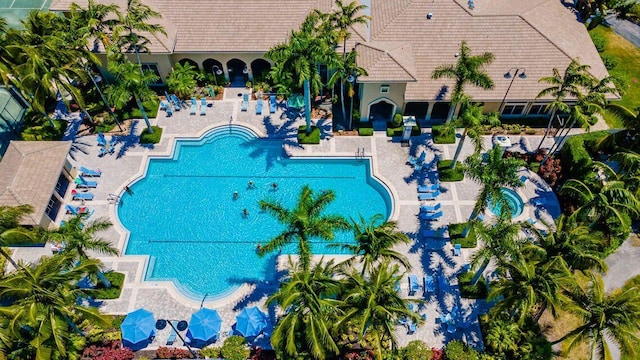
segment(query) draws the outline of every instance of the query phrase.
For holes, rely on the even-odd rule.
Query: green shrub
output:
[[[301,144],[320,144],[320,137],[321,133],[319,128],[312,126],[312,130],[308,135],[306,132],[306,125],[301,125],[298,130],[298,142]]]
[[[358,131],[359,135],[362,136],[373,136],[374,132],[373,128],[359,128]]]
[[[387,127],[387,135],[388,137],[401,136],[403,135],[404,127],[402,125],[398,127]],[[418,136],[421,134],[420,127],[417,125],[413,127],[411,132],[411,136]]]
[[[403,125],[403,115],[398,113],[394,115],[392,122],[391,127],[399,127]]]
[[[124,282],[125,275],[122,273],[111,271],[104,274],[107,279],[111,284],[111,288],[104,288],[104,285],[99,281],[95,289],[86,291],[95,299],[118,299],[122,290],[122,286]]]
[[[434,143],[439,144],[454,144],[456,139],[456,135],[454,131],[449,130],[445,125],[434,125],[432,128],[432,134]]]
[[[474,248],[477,246],[477,242],[475,238],[468,236],[464,237],[462,236],[464,232],[468,225],[468,221],[463,223],[457,223],[449,224],[449,234],[452,244],[460,244],[462,248]]]
[[[601,55],[602,60],[607,70],[611,70],[615,68],[616,67],[618,63],[615,57],[611,55],[607,54],[602,54],[604,55]]]
[[[221,349],[218,347],[206,347],[202,349],[201,348],[200,355],[204,357],[215,358],[219,358],[221,355]]]
[[[402,349],[402,360],[426,360],[431,359],[433,354],[430,348],[424,341],[418,340],[413,340],[407,344],[407,346]]]
[[[539,170],[541,165],[540,162],[532,162],[528,164],[529,169],[533,172],[536,173],[538,173]]]
[[[603,52],[605,49],[607,44],[607,40],[604,34],[596,32],[589,32],[589,34],[598,52]]]
[[[135,119],[143,119],[142,114],[139,108],[135,104],[135,102],[131,102],[127,108],[123,109],[121,114],[118,114],[122,120]],[[142,103],[148,118],[155,118],[159,109],[159,99],[153,99],[155,100],[144,102]]]
[[[246,345],[246,341],[244,337],[238,336],[231,336],[225,340],[221,348],[221,355],[227,360],[246,360],[250,355],[250,350]]]
[[[572,178],[581,179],[591,170],[593,162],[584,145],[584,138],[579,136],[574,136],[569,138],[561,148],[560,152],[562,163],[567,174]]]
[[[61,140],[64,135],[66,129],[67,123],[61,120],[51,120],[55,126],[52,126],[48,121],[40,126],[34,126],[28,127],[23,129],[21,133],[21,140],[28,141],[57,141]]]
[[[440,160],[437,165],[439,176],[440,181],[445,182],[453,182],[462,181],[464,178],[464,173],[461,165],[459,161],[455,168],[451,169],[452,160]]]
[[[455,340],[448,342],[445,348],[445,355],[447,360],[479,360],[479,356],[478,352],[471,348],[470,348],[460,340]]]
[[[154,133],[149,133],[147,128],[144,129],[141,134],[140,139],[140,143],[143,144],[155,144],[159,143],[160,140],[162,135],[162,128],[156,126],[152,126],[153,132]]]
[[[173,68],[167,79],[167,84],[170,91],[175,93],[180,98],[185,99],[189,96],[193,95],[198,84],[198,81],[203,79],[202,73],[198,72],[194,66],[188,63],[176,63]]]
[[[475,274],[475,273],[470,271],[468,272],[461,273],[458,275],[458,279],[461,296],[464,298],[479,299],[483,299],[487,297],[487,286],[485,278],[481,276],[475,286],[470,284]]]

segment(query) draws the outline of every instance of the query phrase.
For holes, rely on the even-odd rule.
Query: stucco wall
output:
[[[271,63],[273,63],[264,57],[264,53],[258,52],[254,53],[176,53],[172,55],[173,62],[176,63],[183,59],[189,59],[196,62],[202,71],[204,61],[208,59],[213,59],[219,61],[222,65],[225,78],[229,79],[229,75],[227,66],[227,62],[232,59],[239,59],[245,63],[249,72],[247,74],[250,80],[253,80],[253,76],[251,66],[251,62],[257,59],[262,59]],[[212,69],[203,69],[211,73]]]
[[[370,105],[383,98],[396,104],[396,113],[402,113],[404,106],[404,95],[406,87],[406,83],[364,83],[360,85],[361,89],[360,100],[360,111],[361,117],[360,121],[368,121]],[[389,93],[381,93],[380,90],[381,85],[389,85]]]

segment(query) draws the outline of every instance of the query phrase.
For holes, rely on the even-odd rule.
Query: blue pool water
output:
[[[369,161],[352,159],[290,159],[283,155],[282,141],[259,139],[245,128],[235,126],[215,129],[199,140],[178,140],[173,158],[152,158],[149,162],[146,177],[129,186],[132,192],[123,194],[118,211],[119,220],[131,232],[125,253],[129,255],[150,255],[150,264],[146,276],[146,280],[172,280],[187,297],[200,298],[205,294],[209,296],[222,295],[247,282],[270,281],[274,279],[276,254],[259,258],[256,253],[257,243],[264,244],[284,229],[273,217],[259,210],[258,201],[267,198],[279,201],[287,208],[294,205],[302,186],[308,184],[315,192],[330,188],[336,192],[336,200],[327,207],[326,212],[357,218],[361,214],[367,218],[379,212],[389,218],[392,208],[390,194],[381,183],[371,177]],[[329,247],[317,240],[313,244],[313,253],[341,253],[341,249]],[[352,233],[336,233],[336,243],[352,241]],[[295,253],[295,245],[283,248],[283,253]],[[255,189],[247,188],[250,180],[255,182]],[[247,218],[242,217],[245,207],[250,214]],[[278,190],[271,189],[274,182],[278,184]],[[233,198],[234,191],[238,191],[238,199]]]
[[[524,203],[520,196],[513,190],[506,188],[502,188],[501,191],[505,196],[507,202],[510,209],[512,218],[514,218],[522,214],[524,207]],[[494,214],[499,215],[502,209],[502,204],[493,204],[492,201],[489,205],[489,210],[493,212]]]

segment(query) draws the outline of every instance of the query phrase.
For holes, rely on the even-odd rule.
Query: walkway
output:
[[[615,33],[621,36],[633,44],[640,49],[640,26],[634,23],[627,20],[619,19],[614,14],[606,16],[606,23],[612,27]]]

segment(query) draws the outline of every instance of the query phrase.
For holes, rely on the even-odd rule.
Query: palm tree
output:
[[[462,41],[458,55],[458,59],[456,64],[443,64],[438,66],[431,75],[432,79],[439,79],[443,77],[456,79],[451,97],[451,105],[447,119],[448,122],[452,119],[457,106],[464,99],[464,86],[470,84],[487,90],[493,88],[494,84],[492,80],[488,74],[482,70],[483,66],[490,64],[494,60],[494,56],[491,52],[486,52],[480,55],[471,55],[471,50],[467,45],[466,41]]]
[[[6,206],[0,206],[0,245],[5,245],[17,242],[21,243],[25,240],[32,240],[35,238],[34,233],[30,230],[19,226],[19,222],[22,217],[28,215],[33,211],[33,207],[29,205],[14,206],[16,207]],[[15,269],[22,269],[22,266],[16,262],[4,248],[0,247],[0,255],[4,257]]]
[[[572,286],[575,281],[561,256],[538,261],[525,260],[525,256],[519,255],[507,261],[501,261],[498,265],[507,276],[493,284],[487,299],[491,301],[499,299],[495,306],[497,311],[510,313],[512,317],[516,318],[521,325],[533,310],[533,319],[537,322],[547,308],[555,316],[559,307],[566,302],[562,290]]]
[[[158,78],[156,74],[149,70],[140,71],[137,65],[128,61],[120,62],[109,62],[108,68],[116,83],[107,87],[106,92],[108,98],[116,107],[121,109],[133,98],[141,112],[149,133],[154,133],[143,105],[143,102],[152,100],[157,98],[155,92],[148,88],[147,84],[155,82]]]
[[[611,354],[606,339],[611,339],[621,350],[624,355],[635,356],[640,346],[640,339],[637,335],[640,331],[640,289],[633,287],[623,290],[618,289],[605,294],[602,278],[598,275],[589,272],[589,282],[586,288],[576,287],[566,294],[570,300],[566,309],[577,316],[582,320],[582,325],[571,331],[560,338],[551,343],[555,344],[565,342],[566,351],[570,353],[578,344],[587,341],[590,345],[590,359],[611,359]]]
[[[472,103],[469,99],[462,100],[462,111],[461,116],[454,121],[447,123],[449,130],[447,131],[455,132],[455,128],[464,128],[463,132],[452,161],[451,168],[455,168],[459,156],[463,147],[464,142],[467,136],[468,136],[472,139],[476,153],[481,153],[483,144],[482,141],[482,125],[498,126],[501,124],[497,113],[483,114],[483,110],[482,106],[476,103]]]
[[[491,202],[501,205],[502,212],[510,217],[510,210],[505,197],[502,191],[504,187],[516,188],[521,186],[522,182],[517,175],[517,171],[526,165],[523,160],[515,158],[503,158],[503,152],[499,147],[495,147],[487,152],[487,157],[485,162],[481,154],[474,154],[466,159],[464,165],[464,173],[482,186],[481,190],[476,200],[471,217],[472,220],[484,212]]]
[[[167,84],[170,90],[176,93],[180,98],[185,98],[193,94],[197,86],[197,80],[202,79],[202,75],[197,71],[196,71],[194,66],[188,63],[181,64],[177,62],[174,66],[167,80]]]
[[[573,59],[565,70],[564,74],[560,74],[560,72],[557,68],[553,68],[553,75],[548,77],[544,77],[538,80],[551,86],[544,89],[537,95],[536,99],[549,96],[553,96],[553,101],[546,106],[547,111],[551,110],[551,113],[547,129],[537,149],[540,149],[548,134],[554,118],[557,112],[566,113],[570,112],[570,107],[564,102],[567,97],[576,98],[581,95],[580,88],[586,86],[591,83],[592,76],[588,73],[589,65],[580,65],[577,59]]]
[[[69,19],[72,28],[81,29],[88,34],[94,42],[92,51],[98,51],[98,44],[101,43],[105,49],[111,44],[110,31],[116,24],[117,20],[113,16],[119,12],[119,7],[115,4],[109,4],[109,5],[98,3],[94,0],[88,0],[86,10],[75,3],[70,4]],[[78,36],[77,32],[73,35]]]
[[[407,270],[411,269],[411,265],[408,259],[401,253],[391,248],[400,243],[409,244],[411,241],[407,235],[397,230],[395,221],[385,221],[383,214],[376,214],[367,221],[361,214],[359,222],[352,219],[352,227],[356,244],[343,244],[342,248],[346,249],[356,255],[348,262],[349,264],[356,258],[360,258],[360,261],[363,265],[361,273],[363,275],[381,262],[387,260],[396,261],[401,264]]]
[[[317,64],[325,63],[331,65],[337,63],[336,54],[332,47],[335,42],[335,35],[327,31],[319,32],[321,18],[318,14],[312,13],[305,20],[301,26],[300,30],[292,32],[287,42],[277,44],[266,53],[265,57],[274,61],[275,65],[270,71],[270,77],[276,82],[276,86],[280,91],[284,90],[285,93],[290,93],[296,88],[303,88],[305,99],[305,107],[306,129],[308,135],[311,131],[311,95],[318,94],[322,86],[321,78]]]
[[[286,311],[284,317],[280,319],[271,336],[271,342],[275,350],[292,358],[302,358],[322,359],[331,358],[338,354],[339,349],[331,335],[332,321],[338,314],[340,301],[335,299],[339,289],[340,284],[333,276],[335,272],[333,262],[323,263],[322,261],[314,265],[313,269],[300,268],[300,264],[294,264],[289,256],[289,262],[291,269],[287,278],[280,285],[278,291],[267,299],[267,304],[276,304]]]
[[[328,16],[333,28],[337,29],[338,33],[338,40],[343,42],[343,59],[345,59],[347,54],[346,47],[346,42],[351,36],[350,28],[356,24],[368,24],[370,17],[366,15],[356,15],[363,12],[368,7],[365,5],[359,4],[355,1],[345,5],[341,0],[335,0],[336,10]]]
[[[17,271],[11,273],[0,281],[0,298],[13,300],[7,308],[11,311],[10,325],[8,331],[13,334],[26,334],[35,353],[27,358],[43,359],[66,358],[71,357],[71,353],[81,349],[69,349],[64,345],[69,343],[70,331],[80,332],[78,326],[83,320],[88,320],[98,325],[105,326],[109,323],[96,309],[77,305],[76,301],[80,297],[86,296],[85,292],[76,286],[79,280],[88,274],[95,272],[99,262],[95,260],[86,260],[74,265],[64,255],[49,257],[42,257],[38,263],[28,265],[24,271]]]
[[[336,64],[334,68],[335,72],[331,76],[328,81],[328,86],[333,87],[340,80],[341,92],[341,104],[343,116],[343,119],[346,118],[346,113],[344,101],[345,93],[345,85],[347,88],[347,93],[352,103],[355,92],[355,79],[360,76],[367,75],[367,73],[365,69],[356,65],[357,52],[353,50],[346,55],[343,59]],[[348,127],[350,130],[352,123],[351,125],[352,114],[350,114]],[[350,75],[354,81],[348,81]]]
[[[164,28],[158,24],[151,24],[147,23],[150,19],[161,18],[161,14],[153,10],[149,6],[142,4],[141,0],[127,0],[126,14],[118,13],[118,21],[112,28],[114,36],[118,40],[119,46],[125,46],[134,51],[141,74],[143,72],[142,65],[139,54],[140,50],[145,50],[149,39],[140,34],[140,32],[146,32],[154,35],[159,33],[166,36],[167,34]]]
[[[324,240],[334,240],[334,231],[349,229],[349,224],[342,216],[330,214],[322,215],[323,210],[336,198],[333,190],[325,191],[316,196],[308,185],[303,185],[297,203],[291,210],[285,208],[279,203],[268,200],[261,200],[259,204],[260,208],[278,219],[286,228],[282,232],[259,249],[257,253],[261,256],[274,251],[292,242],[298,241],[298,252],[303,271],[309,269],[311,253],[310,238],[318,238]]]
[[[397,340],[395,334],[395,328],[398,321],[403,318],[419,324],[422,320],[416,312],[409,309],[409,304],[413,300],[404,298],[394,289],[403,276],[397,264],[391,264],[388,259],[381,261],[379,266],[373,268],[365,276],[355,271],[345,274],[346,279],[343,285],[344,293],[342,298],[344,302],[344,314],[336,324],[337,328],[342,328],[354,323],[362,341],[366,334],[373,343],[376,358],[380,359],[389,346],[395,350],[397,346]]]
[[[640,127],[640,107],[635,107],[635,113],[631,110],[623,106],[618,104],[613,103],[606,106],[608,110],[619,118],[624,126],[628,131],[637,132]]]

